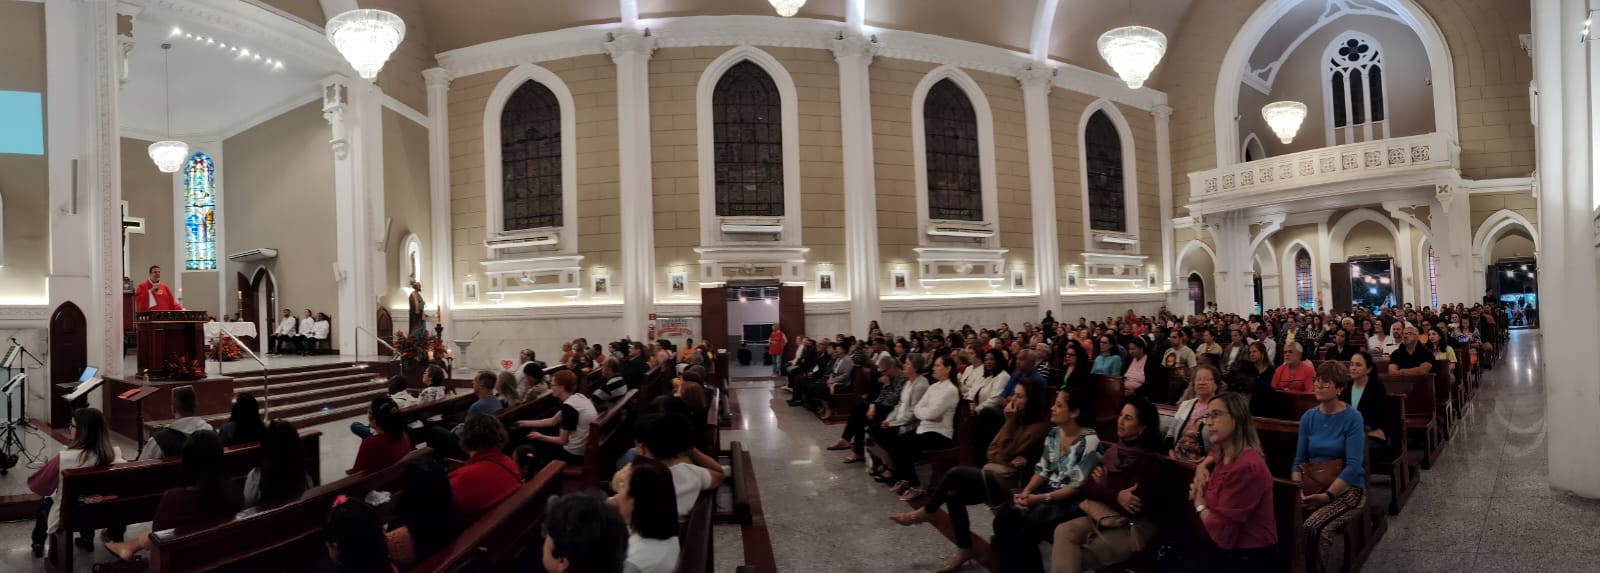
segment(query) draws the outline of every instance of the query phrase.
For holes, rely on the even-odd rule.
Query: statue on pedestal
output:
[[[409,336],[418,337],[426,335],[425,309],[425,301],[420,293],[422,289],[420,282],[413,276],[411,281],[412,291],[409,297],[408,328]]]

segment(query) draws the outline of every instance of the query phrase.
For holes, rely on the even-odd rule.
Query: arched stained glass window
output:
[[[1437,271],[1436,267],[1437,259],[1436,254],[1430,244],[1427,255],[1431,307],[1435,309],[1439,308],[1437,278]]]
[[[207,154],[198,152],[189,157],[184,170],[184,219],[185,243],[185,270],[216,270],[215,244],[217,233],[215,210],[215,197],[214,162]]]
[[[929,218],[937,220],[983,221],[983,204],[977,118],[972,104],[966,93],[952,79],[946,78],[934,84],[926,95],[923,109],[925,132]]]
[[[1090,226],[1094,231],[1127,232],[1123,155],[1121,136],[1114,122],[1102,111],[1096,111],[1087,122],[1084,133],[1083,152],[1086,156]]]
[[[1330,112],[1327,119],[1331,122],[1330,144],[1344,144],[1387,137],[1385,94],[1383,86],[1383,60],[1381,48],[1373,39],[1357,33],[1352,33],[1341,37],[1328,47],[1325,72],[1329,82],[1329,90],[1326,97]]]
[[[560,226],[563,222],[562,158],[561,110],[557,97],[548,87],[531,80],[520,85],[506,103],[500,119],[501,139],[502,215],[504,232]]]
[[[1314,284],[1311,257],[1306,249],[1300,249],[1295,256],[1295,280],[1298,306],[1304,309],[1313,309],[1315,305]]]
[[[718,80],[712,93],[716,216],[759,216],[776,217],[785,215],[784,189],[783,140],[780,93],[772,77],[758,65],[748,60],[732,66]]]

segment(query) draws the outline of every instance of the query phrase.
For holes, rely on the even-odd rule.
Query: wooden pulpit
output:
[[[149,311],[137,314],[134,319],[138,348],[137,361],[138,373],[143,374],[152,370],[163,371],[167,362],[182,357],[198,360],[204,360],[204,325],[206,321],[205,311],[179,310],[175,311]]]

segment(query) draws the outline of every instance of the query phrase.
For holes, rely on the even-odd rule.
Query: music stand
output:
[[[10,369],[13,368],[17,358],[21,353],[22,347],[19,345],[13,345],[6,354],[3,359],[0,359],[0,368]]]
[[[20,437],[19,426],[28,427],[25,421],[26,415],[26,395],[21,400],[24,421],[20,423],[16,421],[8,420],[0,431],[0,458],[5,458],[9,460],[0,471],[0,475],[4,475],[5,471],[19,458],[26,458],[31,464],[37,461],[36,457],[28,452]],[[20,387],[25,387],[24,381],[28,378],[26,372],[13,375],[0,389],[0,396],[8,397]],[[15,457],[10,453],[16,451]]]
[[[117,398],[123,400],[134,403],[136,410],[136,420],[135,431],[136,435],[135,444],[143,444],[144,419],[142,413],[142,401],[149,396],[158,392],[161,388],[149,385],[135,388],[124,392],[118,395]]]

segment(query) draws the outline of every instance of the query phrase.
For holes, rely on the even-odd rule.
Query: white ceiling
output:
[[[170,41],[170,84],[171,134],[179,136],[230,136],[238,127],[293,106],[314,100],[321,75],[304,62],[289,60],[279,69],[264,62],[290,56],[265,49],[257,62],[256,46],[263,43],[240,33],[224,31],[184,22],[167,14],[146,12],[137,17],[134,28],[134,47],[129,56],[128,77],[120,93],[121,122],[124,134],[139,137],[166,135],[162,43]],[[214,39],[213,45],[188,38],[184,33]],[[244,57],[230,49],[236,46],[252,54]],[[184,32],[173,36],[174,28]]]

